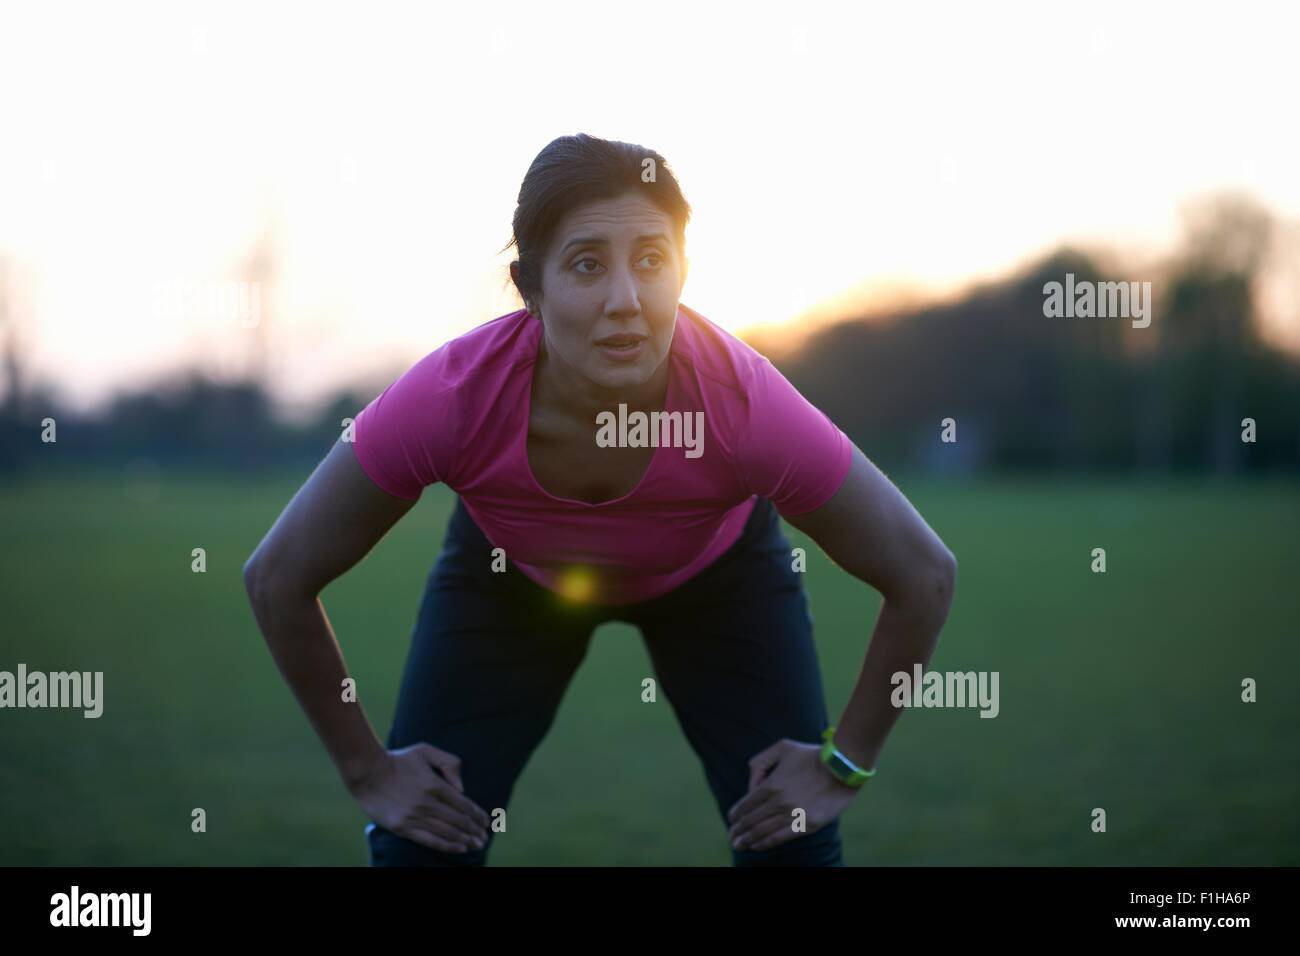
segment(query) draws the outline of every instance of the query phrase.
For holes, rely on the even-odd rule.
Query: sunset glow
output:
[[[553,137],[578,131],[648,144],[669,158],[694,209],[684,301],[730,331],[775,326],[902,294],[940,294],[978,277],[995,277],[1066,239],[1158,254],[1176,242],[1181,203],[1215,189],[1243,188],[1283,218],[1300,216],[1300,153],[1291,100],[1298,83],[1291,29],[1253,29],[1252,6],[1234,8],[1232,23],[1188,7],[1090,6],[1085,21],[1064,10],[946,6],[935,9],[812,4],[720,10],[683,3],[615,6],[585,18],[520,3],[457,9],[413,5],[299,9],[235,4],[197,10],[157,4],[10,7],[0,20],[0,91],[7,117],[0,163],[0,253],[8,258],[10,294],[37,370],[82,404],[185,361],[222,375],[243,369],[260,336],[281,398],[305,402],[343,384],[390,375],[447,339],[519,306],[498,250],[507,242],[518,185],[534,155]],[[268,251],[262,327],[253,331],[208,310],[158,309],[158,287],[240,280],[258,242]],[[1269,287],[1268,319],[1278,340],[1300,348],[1294,276]]]

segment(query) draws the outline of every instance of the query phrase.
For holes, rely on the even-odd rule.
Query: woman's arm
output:
[[[901,712],[891,704],[892,674],[902,671],[910,675],[916,662],[925,667],[933,653],[952,601],[957,565],[955,557],[890,480],[854,446],[851,470],[843,485],[826,504],[810,512],[785,519],[811,537],[836,564],[880,592],[884,599],[859,677],[833,737],[837,747],[863,769],[874,768],[885,741]]]
[[[489,820],[485,811],[464,794],[458,757],[424,742],[389,753],[378,738],[358,701],[343,701],[343,680],[348,676],[342,655],[318,596],[325,586],[357,564],[418,499],[400,499],[379,488],[362,468],[351,445],[340,439],[290,502],[244,566],[244,579],[255,616],[278,666],[334,762],[343,781],[367,815],[392,832],[436,850],[458,854],[485,845]]]
[[[854,446],[849,473],[839,490],[821,507],[786,519],[813,539],[840,566],[879,591],[885,599],[851,698],[835,728],[834,742],[844,754],[865,770],[874,768],[885,741],[900,713],[891,703],[892,674],[901,671],[911,674],[916,663],[928,664],[952,600],[957,560],[896,487]],[[798,836],[791,826],[791,812],[798,807],[806,814],[806,832],[816,832],[837,817],[859,791],[835,779],[819,761],[820,745],[785,738],[750,759],[750,789],[728,812],[732,845],[738,849],[769,850]]]
[[[348,675],[342,655],[318,596],[329,583],[355,566],[417,501],[396,498],[379,489],[359,466],[351,444],[340,439],[301,487],[244,565],[244,580],[256,618],[275,661],[326,748],[349,790],[386,753],[358,702],[341,706],[343,681]]]

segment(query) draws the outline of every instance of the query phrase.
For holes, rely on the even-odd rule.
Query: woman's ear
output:
[[[524,302],[526,310],[534,316],[540,318],[535,302],[530,301],[524,294],[520,285],[519,276],[519,260],[513,260],[509,266],[509,273],[517,291]]]

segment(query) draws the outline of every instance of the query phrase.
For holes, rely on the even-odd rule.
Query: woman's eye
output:
[[[593,275],[600,263],[593,258],[589,257],[585,257],[573,263],[573,268],[581,274]],[[649,253],[641,258],[641,262],[648,260],[655,260],[647,266],[652,269],[659,268],[662,264],[664,257],[657,253]],[[593,267],[586,269],[582,268],[585,263],[591,263]]]

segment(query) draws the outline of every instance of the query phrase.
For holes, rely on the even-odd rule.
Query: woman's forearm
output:
[[[348,675],[341,651],[319,598],[279,592],[250,585],[248,589],[255,616],[275,661],[333,761],[345,785],[350,790],[386,753],[357,699],[345,700],[343,682]]]
[[[887,737],[902,711],[890,702],[895,686],[893,675],[902,671],[910,676],[918,663],[924,668],[934,653],[951,601],[951,582],[939,595],[909,602],[884,601],[869,643],[865,660],[849,701],[836,727],[834,738],[836,746],[850,759],[864,769],[874,769]]]

